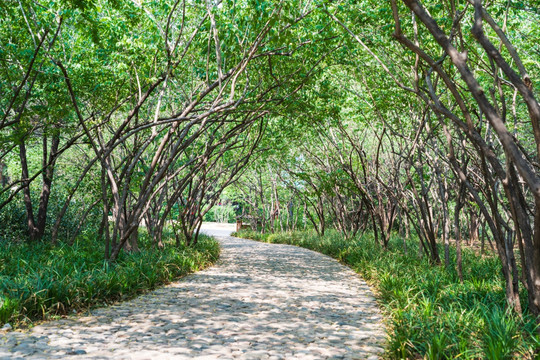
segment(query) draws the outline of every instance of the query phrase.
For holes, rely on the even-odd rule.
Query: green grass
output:
[[[45,243],[35,244],[0,242],[0,326],[7,322],[17,326],[26,324],[30,321],[41,320],[56,315],[63,315],[76,311],[81,311],[93,306],[111,303],[131,297],[205,267],[216,261],[219,255],[219,244],[211,238],[201,236],[197,246],[177,248],[170,245],[160,250],[152,248],[149,240],[143,236],[140,253],[122,254],[117,263],[111,264],[103,259],[103,246],[90,238],[81,238],[72,246],[62,244],[55,247]]]
[[[411,241],[408,245],[408,254],[403,253],[403,239],[393,238],[386,252],[367,235],[358,239],[346,240],[339,233],[331,232],[323,237],[318,237],[315,233],[307,232],[265,234],[243,231],[236,236],[272,243],[292,244],[314,250],[331,256],[350,266],[373,286],[387,319],[388,340],[386,357],[394,359],[455,359],[535,359],[535,352],[540,346],[540,337],[537,332],[534,319],[527,315],[522,318],[506,311],[506,304],[500,265],[496,257],[482,257],[465,249],[463,254],[464,282],[460,284],[456,271],[442,266],[433,266],[424,258],[418,258],[416,243]]]

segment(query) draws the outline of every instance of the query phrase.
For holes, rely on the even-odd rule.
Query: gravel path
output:
[[[93,310],[91,316],[70,318],[46,323],[35,327],[29,333],[11,332],[0,336],[0,359],[201,359],[377,359],[382,352],[385,336],[380,314],[370,289],[354,272],[329,257],[301,248],[285,245],[273,245],[229,237],[230,229],[208,224],[204,230],[218,238],[222,246],[222,256],[216,266],[188,276],[179,281],[129,301],[105,308]]]

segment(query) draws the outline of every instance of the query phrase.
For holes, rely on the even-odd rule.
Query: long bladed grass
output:
[[[205,267],[217,260],[219,253],[219,245],[211,238],[202,236],[196,246],[178,248],[169,244],[163,249],[154,248],[148,238],[141,241],[141,251],[136,253],[124,253],[116,263],[110,263],[103,258],[103,247],[90,237],[81,238],[72,245],[62,244],[55,246],[45,243],[33,244],[1,242],[0,248],[0,326],[9,321],[12,325],[23,325],[29,321],[40,320],[56,315],[64,315],[94,306],[107,304],[126,299]]]

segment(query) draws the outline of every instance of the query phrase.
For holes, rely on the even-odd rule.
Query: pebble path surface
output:
[[[378,359],[382,353],[386,335],[375,299],[367,284],[351,270],[326,256],[294,246],[269,244],[230,237],[231,229],[212,225],[205,225],[204,232],[215,236],[222,246],[221,258],[215,266],[187,276],[176,282],[131,300],[108,307],[92,310],[89,316],[77,316],[42,324],[25,333],[16,331],[0,334],[0,359],[257,359]]]

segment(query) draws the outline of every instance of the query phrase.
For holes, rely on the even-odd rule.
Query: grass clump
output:
[[[196,247],[175,247],[170,245],[162,249],[155,249],[147,238],[141,241],[141,251],[136,253],[123,253],[115,264],[103,259],[104,247],[90,238],[81,238],[72,245],[62,244],[55,246],[45,243],[36,243],[32,244],[4,242],[0,244],[0,326],[8,322],[15,326],[19,326],[34,320],[41,320],[56,315],[64,315],[74,311],[80,311],[93,306],[111,303],[128,298],[172,281],[186,274],[196,271],[209,265],[216,261],[219,255],[219,244],[214,240],[201,234]]]
[[[330,232],[322,237],[313,232],[302,232],[263,234],[243,230],[236,236],[272,243],[289,244],[303,247],[329,255],[348,265],[374,286],[380,303],[386,315],[389,338],[386,357],[394,359],[455,359],[532,359],[540,345],[535,319],[528,314],[521,318],[506,310],[506,302],[500,265],[496,257],[488,256],[483,257],[465,249],[463,254],[464,282],[460,282],[454,267],[434,266],[426,259],[418,256],[418,249],[414,241],[407,244],[408,252],[404,251],[402,238],[391,239],[388,249],[383,249],[368,235],[359,238],[347,240],[337,232]]]

